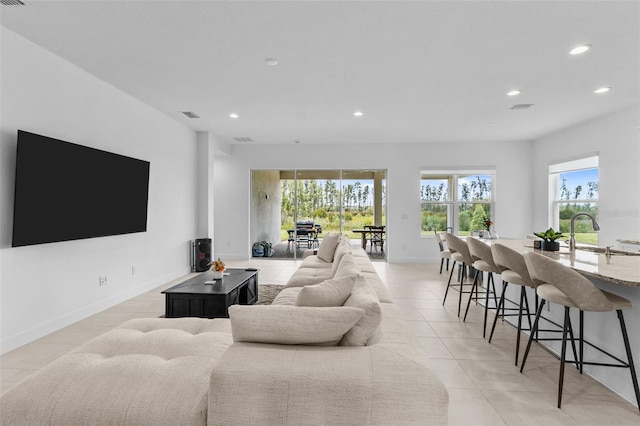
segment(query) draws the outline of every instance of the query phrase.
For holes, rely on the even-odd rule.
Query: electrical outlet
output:
[[[134,266],[133,265],[131,271],[132,275],[135,275],[136,273],[136,267]]]
[[[105,276],[99,276],[99,286],[103,286],[107,284],[107,277]]]

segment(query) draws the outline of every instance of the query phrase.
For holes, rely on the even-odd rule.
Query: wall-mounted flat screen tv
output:
[[[147,228],[148,195],[150,162],[145,161],[80,145],[24,131],[18,130],[12,246],[14,247],[131,233],[145,232]]]

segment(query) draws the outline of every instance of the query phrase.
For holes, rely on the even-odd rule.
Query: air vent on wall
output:
[[[0,3],[5,6],[24,6],[25,4],[25,3],[19,0],[0,0]]]
[[[253,142],[253,140],[251,138],[247,137],[237,137],[233,139],[237,142]]]
[[[198,115],[193,112],[189,111],[183,111],[182,113],[186,116],[190,118],[201,118]]]
[[[534,105],[532,104],[515,104],[509,109],[514,110],[516,110],[527,109]]]

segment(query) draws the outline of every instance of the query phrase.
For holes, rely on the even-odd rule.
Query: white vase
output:
[[[215,279],[219,279],[223,278],[224,272],[222,271],[212,271],[214,280]]]
[[[497,233],[496,235],[495,232],[491,230],[485,230],[483,236],[484,239],[498,239]]]

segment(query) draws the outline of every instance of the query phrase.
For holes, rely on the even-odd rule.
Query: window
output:
[[[582,159],[557,164],[549,166],[549,182],[551,205],[550,216],[550,222],[553,228],[567,235],[570,235],[570,222],[573,215],[581,212],[592,215],[597,221],[598,215],[598,191],[599,187],[598,166],[598,156],[592,156]],[[598,233],[594,230],[591,220],[587,215],[576,217],[574,224],[576,242],[594,245],[598,245]]]
[[[433,235],[434,231],[440,232],[447,231],[461,235],[469,235],[472,231],[485,229],[485,220],[492,220],[493,214],[494,194],[493,189],[495,172],[491,170],[451,171],[426,171],[421,171],[421,236],[428,236]]]

